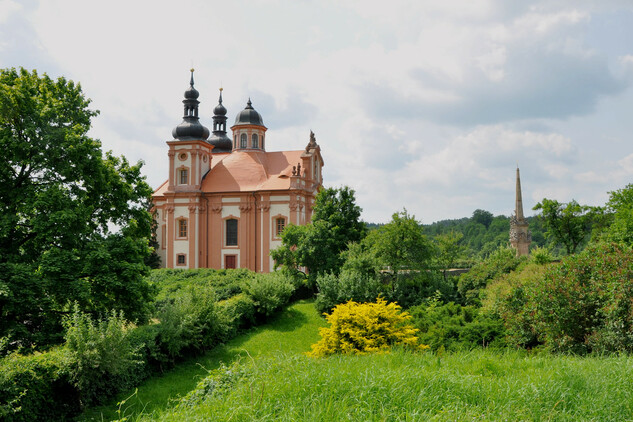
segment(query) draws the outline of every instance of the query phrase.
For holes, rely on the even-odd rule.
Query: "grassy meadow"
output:
[[[389,421],[445,420],[608,421],[633,420],[633,358],[628,356],[586,357],[528,353],[524,351],[504,351],[480,350],[447,354],[418,353],[396,350],[389,354],[360,356],[336,356],[320,359],[307,358],[304,354],[318,338],[318,327],[325,325],[310,300],[293,304],[267,325],[256,328],[203,356],[180,365],[174,370],[147,382],[135,392],[122,393],[111,405],[92,409],[84,414],[81,420],[110,420],[124,416],[133,421],[193,421],[202,420],[225,421]],[[216,374],[215,388],[181,402],[175,399],[187,395],[209,371],[238,360],[238,364]],[[116,401],[132,395],[117,413]]]

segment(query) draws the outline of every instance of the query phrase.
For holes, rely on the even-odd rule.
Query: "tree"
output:
[[[476,223],[481,224],[487,229],[489,229],[488,228],[492,222],[494,217],[493,214],[488,211],[478,209],[473,212],[472,221]]]
[[[371,246],[379,260],[393,271],[397,278],[401,270],[418,270],[428,268],[428,261],[432,255],[432,246],[423,231],[422,225],[411,215],[405,210],[392,214],[392,219],[389,223],[370,233],[366,240]]]
[[[123,311],[126,318],[144,320],[151,295],[150,287],[142,278],[149,270],[143,261],[151,254],[148,244],[151,234],[152,215],[148,212],[152,190],[140,174],[141,162],[131,166],[125,158],[102,153],[100,142],[87,136],[91,119],[99,113],[88,108],[90,100],[84,97],[81,86],[63,78],[53,80],[46,75],[39,76],[36,71],[0,69],[0,147],[4,155],[0,165],[0,335],[16,346],[44,344],[61,339],[61,315],[69,311],[75,301],[83,311],[104,313],[112,309]]]
[[[601,209],[579,204],[574,200],[566,204],[557,201],[544,198],[541,202],[536,204],[533,209],[536,210],[541,210],[541,216],[549,238],[553,239],[556,243],[563,244],[568,255],[575,253],[577,249],[588,236],[591,232],[592,222],[601,211]]]
[[[441,270],[442,270],[444,279],[447,280],[447,270],[451,268],[462,253],[464,249],[460,242],[464,235],[460,232],[451,231],[445,234],[440,234],[434,238],[435,244],[437,251],[436,256],[436,260]]]
[[[304,226],[289,225],[282,233],[282,246],[272,251],[271,255],[275,261],[276,265],[295,270],[300,267],[306,267],[308,271],[311,282],[315,280],[317,275],[332,272],[338,274],[344,260],[340,253],[346,250],[349,243],[359,241],[366,235],[366,228],[364,223],[360,221],[361,208],[355,204],[354,190],[347,187],[322,189],[315,198],[314,212],[311,223]]]
[[[610,198],[606,205],[607,210],[612,219],[611,225],[606,231],[606,237],[610,240],[626,244],[633,247],[633,184],[629,184],[625,188],[610,192]]]

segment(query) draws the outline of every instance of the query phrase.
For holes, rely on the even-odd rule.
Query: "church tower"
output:
[[[528,222],[525,220],[523,212],[522,197],[520,179],[519,169],[517,166],[516,175],[516,189],[515,212],[510,221],[510,232],[509,236],[511,245],[516,251],[516,256],[527,256],[529,253],[529,246],[531,243],[531,235]]]

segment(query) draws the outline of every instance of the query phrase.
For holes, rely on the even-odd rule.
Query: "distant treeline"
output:
[[[510,217],[502,215],[495,216],[489,211],[479,209],[474,211],[472,216],[458,219],[449,219],[423,225],[426,235],[431,239],[439,235],[455,232],[463,235],[459,243],[464,248],[460,262],[466,265],[487,257],[500,247],[506,247],[509,243]],[[526,217],[532,236],[531,248],[540,247],[545,247],[551,250],[554,255],[562,255],[564,251],[554,245],[551,239],[547,239],[542,222],[536,215],[532,217]],[[366,223],[369,230],[380,228],[384,224]]]

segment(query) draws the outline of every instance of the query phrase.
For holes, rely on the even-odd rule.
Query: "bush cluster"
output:
[[[419,331],[418,336],[421,342],[429,345],[431,349],[435,351],[441,349],[449,351],[469,350],[479,347],[504,347],[505,328],[501,319],[483,311],[481,308],[470,305],[464,306],[450,302],[443,305],[438,299],[433,299],[426,304],[413,307],[408,310],[412,317],[412,323]]]
[[[48,352],[24,356],[15,353],[0,360],[0,419],[10,421],[58,420],[70,419],[84,407],[101,403],[117,392],[137,384],[155,371],[170,366],[184,357],[201,353],[232,338],[242,329],[264,320],[288,302],[295,288],[295,282],[282,274],[255,274],[244,270],[228,271],[200,270],[157,270],[152,273],[152,282],[159,290],[152,322],[138,327],[126,321],[122,314],[112,313],[99,318],[81,312],[76,308],[66,321],[66,344]]]
[[[337,353],[350,354],[363,354],[388,351],[392,346],[399,345],[415,349],[424,349],[429,347],[418,343],[418,339],[414,334],[418,331],[408,323],[411,317],[407,312],[401,312],[401,307],[394,303],[388,303],[380,297],[375,303],[357,303],[352,301],[336,306],[330,315],[325,316],[330,327],[320,328],[321,340],[312,346],[312,350],[307,354],[312,357],[321,357]]]
[[[633,351],[633,255],[629,247],[621,244],[600,243],[591,245],[579,254],[566,257],[559,263],[548,266],[542,274],[510,281],[509,285],[497,292],[496,299],[493,303],[504,320],[509,333],[509,339],[522,346],[542,344],[550,350],[576,353]]]

